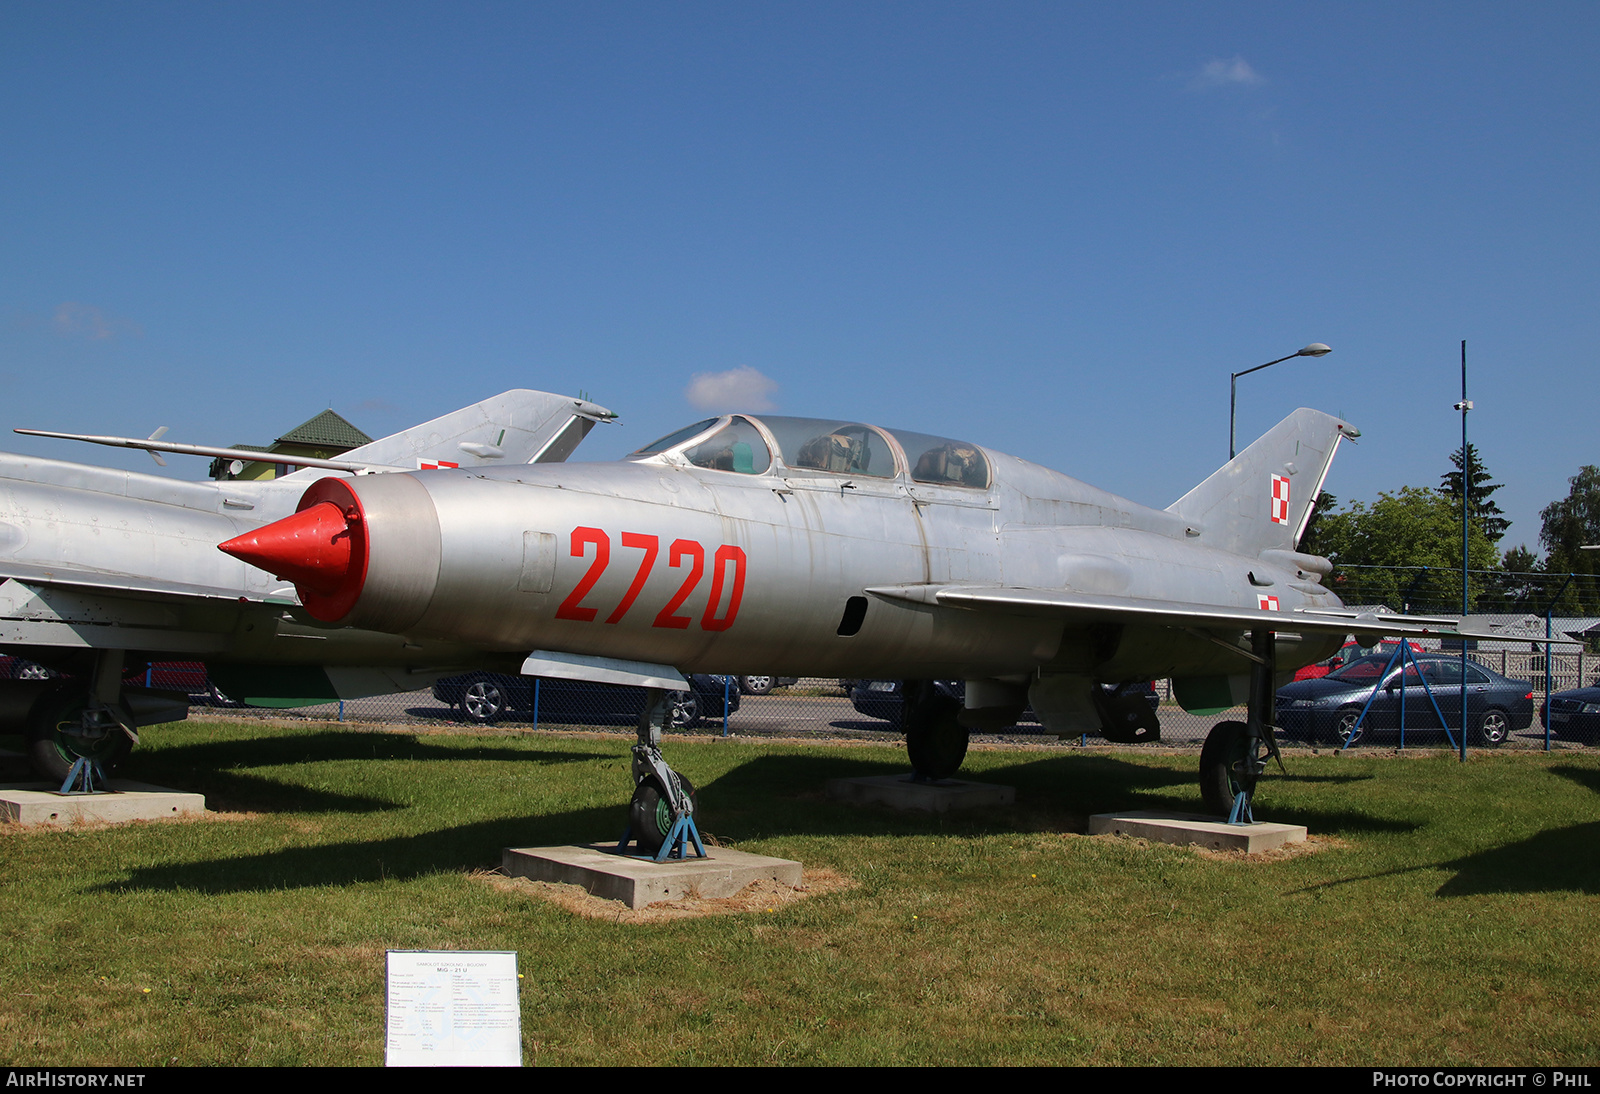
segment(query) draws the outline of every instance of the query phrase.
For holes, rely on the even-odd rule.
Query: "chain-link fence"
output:
[[[516,730],[580,729],[632,736],[643,694],[638,690],[555,680],[516,679],[476,673],[446,679],[431,689],[288,709],[265,710],[207,699],[190,717],[290,717],[333,722],[450,727],[494,726]],[[675,696],[671,732],[701,735],[812,739],[855,739],[894,743],[901,740],[897,701],[872,697],[869,681],[694,676],[692,690]],[[1455,747],[1459,731],[1459,698],[1452,708],[1446,688],[1436,689],[1450,729],[1446,734],[1421,682],[1414,679],[1402,689],[1377,689],[1360,745],[1376,747]],[[1508,710],[1505,736],[1495,747],[1544,749],[1547,739],[1538,715],[1543,699],[1543,655],[1509,650],[1471,655],[1474,661],[1517,682],[1523,703]],[[1218,721],[1245,719],[1244,707],[1207,714],[1189,714],[1172,700],[1169,681],[1157,681],[1159,747],[1199,748]],[[973,741],[1077,747],[1107,743],[1098,733],[1061,739],[1045,731],[1029,714],[1005,733],[975,733]],[[1575,651],[1552,657],[1552,679],[1559,683],[1576,682],[1593,662],[1594,656]],[[1600,739],[1578,719],[1569,727],[1566,720],[1553,722],[1552,748],[1600,744]],[[1338,744],[1329,731],[1279,736],[1284,747],[1329,747]],[[1407,704],[1404,732],[1381,704]],[[749,694],[751,679],[762,694]],[[1469,699],[1469,722],[1477,709]]]

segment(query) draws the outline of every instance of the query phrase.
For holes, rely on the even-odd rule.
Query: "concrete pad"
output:
[[[1013,787],[956,780],[944,780],[934,783],[912,783],[908,774],[828,780],[825,793],[829,799],[850,804],[879,804],[902,810],[916,810],[937,813],[1015,804],[1015,791]]]
[[[599,898],[620,900],[636,910],[651,903],[691,897],[712,898],[732,896],[754,881],[771,879],[790,886],[799,886],[803,867],[798,862],[762,856],[725,848],[707,848],[709,858],[674,859],[659,863],[615,853],[616,842],[583,846],[503,849],[502,867],[505,873],[538,881],[576,884]]]
[[[108,792],[83,795],[62,795],[57,788],[45,783],[0,786],[0,820],[26,825],[49,826],[68,826],[78,822],[118,823],[134,820],[161,819],[206,812],[203,794],[179,791],[126,780],[110,780]]]
[[[1250,853],[1266,851],[1307,840],[1307,830],[1304,826],[1262,822],[1245,825],[1231,825],[1210,816],[1190,814],[1143,811],[1091,815],[1089,823],[1089,834],[1115,834],[1142,838],[1157,842],[1182,845],[1197,845],[1220,850],[1235,850]]]

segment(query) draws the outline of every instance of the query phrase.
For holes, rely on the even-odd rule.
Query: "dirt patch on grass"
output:
[[[800,886],[789,886],[769,879],[753,882],[734,896],[719,898],[689,898],[654,903],[640,909],[630,909],[623,902],[596,897],[577,885],[534,881],[524,878],[509,877],[498,871],[478,871],[468,875],[470,879],[505,893],[548,901],[570,912],[590,918],[630,924],[651,924],[686,918],[750,913],[763,914],[810,897],[855,888],[856,882],[828,868],[804,870]]]
[[[1308,836],[1306,840],[1266,851],[1250,852],[1235,850],[1223,850],[1194,846],[1193,850],[1200,857],[1215,860],[1253,864],[1268,864],[1296,858],[1326,850],[1345,849],[1351,846],[1348,842],[1337,838]]]

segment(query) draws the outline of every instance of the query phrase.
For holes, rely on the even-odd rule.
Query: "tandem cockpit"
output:
[[[672,433],[624,457],[634,461],[656,461],[748,475],[796,475],[825,474],[891,480],[904,476],[911,483],[985,490],[992,484],[992,465],[980,447],[963,441],[902,430],[888,430],[856,422],[777,416],[726,415],[703,420]]]

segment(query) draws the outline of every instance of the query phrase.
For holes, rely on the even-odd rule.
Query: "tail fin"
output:
[[[1360,432],[1347,423],[1316,410],[1302,408],[1295,411],[1167,509],[1185,520],[1199,531],[1201,541],[1216,548],[1253,556],[1267,549],[1294,550],[1306,526],[1341,439],[1358,437]]]
[[[518,388],[346,452],[337,458],[344,461],[413,468],[425,466],[470,467],[565,461],[596,422],[614,419],[613,412],[585,400]],[[305,468],[284,477],[292,480],[320,478],[329,472],[316,468]]]

